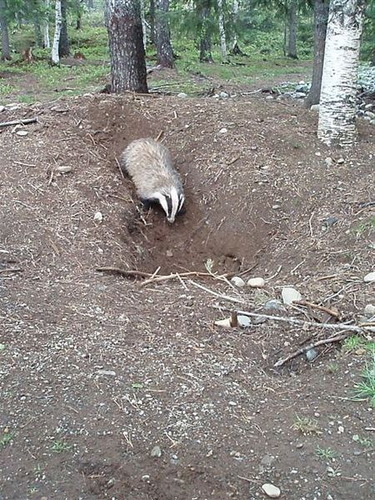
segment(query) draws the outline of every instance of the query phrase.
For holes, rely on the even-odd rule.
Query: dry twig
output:
[[[337,318],[339,317],[339,312],[332,309],[327,308],[327,307],[312,303],[308,301],[302,300],[298,300],[300,301],[294,301],[294,304],[298,304],[303,306],[307,306],[321,311],[325,312],[334,317]]]
[[[9,126],[18,125],[19,124],[24,125],[37,122],[38,120],[36,117],[35,118],[14,120],[7,122],[0,122],[0,127],[5,127]]]
[[[329,338],[320,340],[316,342],[303,347],[290,354],[286,358],[282,358],[277,361],[274,365],[275,368],[278,368],[282,366],[290,360],[296,357],[301,354],[302,354],[311,349],[318,346],[341,341],[352,334],[348,332],[346,333],[338,334]]]

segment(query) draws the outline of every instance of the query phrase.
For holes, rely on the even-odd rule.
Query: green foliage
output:
[[[361,400],[368,400],[371,406],[375,407],[375,355],[374,359],[369,363],[365,369],[362,374],[362,381],[355,385],[355,391],[356,399]]]
[[[330,460],[334,460],[338,455],[335,451],[328,447],[329,448],[322,448],[318,445],[315,451],[317,456],[322,459],[327,461]]]

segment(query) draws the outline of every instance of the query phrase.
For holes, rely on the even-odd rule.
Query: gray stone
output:
[[[371,304],[367,304],[364,309],[364,315],[367,317],[371,317],[375,315],[375,305]]]
[[[162,454],[161,448],[157,445],[151,450],[150,455],[152,457],[160,458]]]
[[[282,290],[282,297],[283,303],[287,305],[291,305],[294,301],[298,301],[303,299],[300,293],[295,289],[291,287],[284,287]]]
[[[237,318],[238,325],[242,328],[247,328],[251,326],[251,321],[249,317],[244,315],[238,315]]]
[[[262,485],[262,489],[265,494],[270,498],[279,498],[281,494],[281,490],[277,487],[274,485],[270,483],[266,483]]]
[[[177,97],[182,98],[186,98],[188,97],[186,93],[182,92],[178,94],[177,93]]]
[[[264,304],[264,309],[269,310],[282,310],[283,308],[282,302],[280,300],[276,299],[271,299]]]
[[[375,271],[369,273],[363,278],[364,282],[368,283],[373,282],[375,281]]]
[[[305,352],[306,358],[309,362],[313,361],[318,355],[317,349],[311,348]]]
[[[245,283],[243,279],[237,276],[235,276],[231,278],[231,283],[236,286],[238,287],[242,287],[245,286]]]

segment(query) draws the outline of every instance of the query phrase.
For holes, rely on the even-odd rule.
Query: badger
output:
[[[171,156],[168,149],[160,143],[150,138],[143,138],[133,141],[127,146],[121,156],[121,166],[133,181],[138,195],[143,203],[146,207],[153,203],[159,203],[163,209],[167,217],[168,222],[173,223],[177,214],[181,212],[185,199],[182,183],[180,176],[174,167]]]

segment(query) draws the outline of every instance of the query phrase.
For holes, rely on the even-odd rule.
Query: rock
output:
[[[294,98],[299,99],[305,98],[308,95],[304,92],[295,92],[293,95]]]
[[[315,104],[311,106],[310,109],[312,111],[319,111],[320,106],[319,104]]]
[[[242,287],[245,286],[245,283],[243,279],[239,277],[235,276],[231,278],[231,283],[236,286],[238,287]]]
[[[186,93],[182,92],[176,95],[178,96],[176,97],[181,98],[186,98],[188,97]]]
[[[17,130],[16,133],[18,136],[24,136],[28,135],[28,131],[24,130]]]
[[[228,132],[228,129],[224,127],[225,128],[221,128],[218,133],[220,134],[224,134]]]
[[[371,119],[374,119],[375,117],[375,113],[371,111],[367,111],[366,110],[365,115]]]
[[[153,446],[155,447],[151,450],[150,455],[152,457],[160,458],[162,453],[161,448],[158,446]]]
[[[332,226],[337,223],[339,219],[337,217],[331,216],[323,220],[324,226],[327,228]]]
[[[345,162],[344,158],[341,157],[337,159],[337,163],[340,164],[346,163]]]
[[[70,166],[57,166],[55,170],[60,173],[68,173],[72,171],[72,167]]]
[[[371,103],[369,103],[364,106],[365,110],[370,110],[372,109],[374,105]]]
[[[275,98],[271,95],[267,95],[266,98],[266,100],[272,100]]]
[[[368,283],[373,282],[375,281],[375,271],[369,273],[363,278],[364,282]]]
[[[282,303],[280,300],[276,299],[271,299],[264,304],[264,309],[269,310],[279,310],[283,309]]]
[[[329,167],[331,167],[332,166],[334,162],[332,158],[331,157],[327,157],[325,160],[326,165]]]
[[[375,315],[375,305],[371,304],[367,304],[364,309],[364,315],[367,317],[371,317]]]
[[[101,223],[103,220],[103,214],[99,211],[95,213],[94,217],[94,221],[99,222]]]
[[[5,106],[1,105],[0,108],[0,112],[2,112],[6,109]]]
[[[270,498],[279,498],[281,494],[281,490],[277,487],[270,483],[266,483],[262,485],[262,489],[265,494]]]
[[[242,328],[249,328],[251,325],[252,324],[250,319],[248,316],[242,315],[237,315],[237,319],[238,325],[239,326]]]
[[[310,348],[305,352],[306,358],[309,362],[313,361],[318,355],[318,353],[315,348]]]
[[[255,288],[261,288],[265,286],[265,281],[264,279],[260,277],[255,277],[257,278],[251,278],[247,281],[247,285],[250,287]]]
[[[107,370],[99,370],[95,373],[97,373],[97,375],[110,376],[116,376],[116,372],[115,371]]]
[[[219,93],[219,97],[222,98],[228,98],[229,96],[229,94],[225,92],[223,92],[223,91]]]
[[[294,301],[297,301],[302,300],[302,295],[295,289],[291,287],[284,287],[282,290],[282,297],[283,303],[287,305],[291,305]]]

